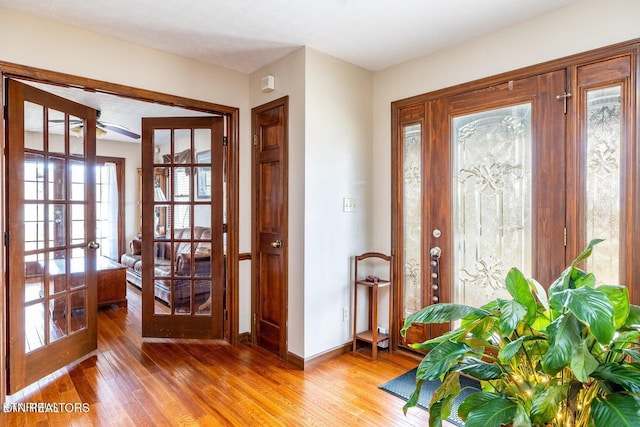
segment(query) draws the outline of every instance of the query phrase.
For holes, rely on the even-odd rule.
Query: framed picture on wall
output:
[[[198,166],[196,173],[196,197],[199,199],[211,199],[211,166]],[[211,164],[211,151],[203,151],[196,154],[196,163],[203,164]]]

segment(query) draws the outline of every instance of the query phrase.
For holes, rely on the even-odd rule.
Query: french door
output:
[[[94,109],[67,100],[8,78],[7,83],[8,102],[7,165],[6,175],[7,191],[8,320],[9,393],[13,393],[97,348],[95,268],[96,264],[94,177],[96,113]],[[79,136],[72,136],[70,130],[80,124],[83,130]]]
[[[142,118],[142,201],[142,254],[143,258],[142,283],[142,334],[146,337],[203,338],[222,339],[225,303],[225,238],[224,217],[226,208],[225,173],[226,155],[224,143],[224,117],[181,117],[177,118]]]
[[[394,215],[396,265],[398,289],[396,312],[399,320],[427,305],[448,302],[477,306],[508,294],[503,282],[509,269],[515,266],[547,287],[592,238],[604,238],[586,267],[595,274],[599,282],[628,284],[638,265],[633,265],[631,248],[638,245],[637,226],[633,221],[635,207],[633,184],[638,175],[631,135],[633,111],[632,54],[620,57],[543,73],[445,97],[397,105],[394,109],[395,148],[394,157],[396,199],[400,201]],[[442,334],[449,328],[448,324],[435,325],[416,325],[408,332],[405,345]]]

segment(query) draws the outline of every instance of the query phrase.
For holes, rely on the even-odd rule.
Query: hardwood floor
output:
[[[233,346],[221,341],[141,339],[140,292],[129,285],[128,292],[129,308],[111,308],[98,310],[98,349],[85,359],[63,369],[8,398],[8,403],[88,403],[78,411],[53,413],[2,413],[0,425],[13,426],[160,426],[168,425],[211,426],[298,426],[424,426],[428,424],[428,412],[413,407],[405,417],[402,411],[404,401],[379,389],[380,385],[416,366],[419,360],[400,353],[379,352],[378,361],[373,362],[362,355],[347,354],[304,371],[295,368],[260,348],[247,344]]]

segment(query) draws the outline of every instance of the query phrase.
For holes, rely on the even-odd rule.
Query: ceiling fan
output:
[[[102,138],[110,131],[124,135],[133,139],[139,139],[140,135],[131,131],[124,126],[112,123],[100,121],[101,114],[101,110],[96,110],[96,120],[97,118],[96,134],[97,138]],[[69,121],[70,125],[70,132],[78,136],[82,135],[82,130],[84,125],[84,121],[74,119]],[[64,118],[59,120],[49,120],[53,123],[64,123]]]

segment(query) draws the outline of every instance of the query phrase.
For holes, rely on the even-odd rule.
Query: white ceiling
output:
[[[579,0],[188,0],[0,0],[1,6],[117,38],[242,72],[249,73],[282,57],[302,46],[307,46],[373,71],[377,71],[408,60],[414,59],[503,27],[512,25]]]
[[[302,47],[307,46],[372,71],[377,71],[419,57],[564,6],[580,0],[181,0],[0,0],[0,6],[215,65],[245,73],[250,73]],[[102,111],[101,120],[125,126],[133,132],[140,133],[140,117],[152,117],[202,114],[169,107],[75,89],[43,86],[44,89]],[[133,142],[137,141],[109,132],[107,139]]]

